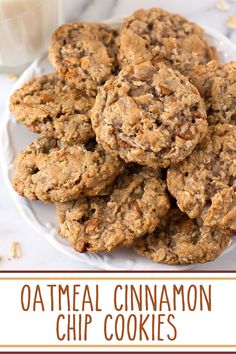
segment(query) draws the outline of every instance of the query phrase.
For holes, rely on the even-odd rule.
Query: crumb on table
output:
[[[14,241],[11,246],[9,253],[10,259],[16,258],[20,258],[21,256],[21,254],[20,243],[16,241]]]

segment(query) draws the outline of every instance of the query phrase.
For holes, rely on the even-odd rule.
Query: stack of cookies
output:
[[[32,131],[42,135],[19,154],[15,161],[16,171],[12,185],[19,194],[31,200],[55,203],[60,226],[59,231],[78,252],[109,252],[118,247],[132,246],[135,252],[156,262],[173,265],[212,261],[230,244],[230,236],[236,232],[236,63],[219,64],[214,48],[207,43],[203,29],[178,15],[171,14],[161,9],[155,8],[148,10],[139,10],[124,20],[119,29],[104,24],[76,22],[63,25],[53,33],[48,56],[56,72],[29,81],[11,96],[10,108],[18,120]]]

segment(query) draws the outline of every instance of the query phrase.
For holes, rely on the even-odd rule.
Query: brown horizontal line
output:
[[[34,351],[33,353],[48,354],[54,353],[56,354],[60,353],[61,354],[66,354],[70,353],[68,351],[59,351],[61,352],[55,351],[51,351],[51,350],[49,351]],[[121,350],[123,351],[114,351],[110,352],[106,351],[105,353],[119,354],[130,354],[131,352],[129,351],[125,351]],[[190,352],[196,354],[194,353],[205,354],[213,353],[215,354],[215,352],[209,351],[194,351],[196,350]],[[162,353],[169,354],[180,354],[180,352],[178,351],[174,351],[170,350],[172,351],[166,351]],[[234,350],[234,352],[230,351],[217,351],[217,354],[221,354],[236,353]],[[90,351],[87,353],[100,354],[103,352],[99,351]],[[7,351],[7,353],[12,353],[16,354],[20,352],[18,351]],[[132,352],[132,354],[139,354],[144,352],[137,351],[139,352],[133,351]],[[160,354],[162,352],[158,351],[153,351],[150,353],[156,353]],[[28,353],[32,353],[33,352],[26,352]],[[186,353],[190,353],[188,352],[183,352]],[[71,353],[73,353],[74,352],[70,352]]]
[[[96,273],[105,273],[103,274],[112,273],[133,273],[131,274],[147,273],[154,274],[159,273],[157,274],[166,273],[176,273],[174,274],[187,273],[194,274],[201,273],[199,274],[206,273],[226,273],[230,274],[232,273],[236,273],[236,270],[190,270],[186,269],[180,270],[148,270],[98,270],[58,270],[45,270],[41,269],[43,270],[0,270],[0,274],[3,273],[34,273],[34,274],[41,273],[67,273],[71,274]]]
[[[56,344],[54,345],[50,344],[48,345],[44,344],[36,345],[32,344],[32,345],[27,344],[27,345],[22,344],[16,345],[0,344],[0,348],[54,348],[52,347],[59,348],[78,348],[100,348],[113,347],[117,348],[122,347],[122,348],[129,347],[129,348],[136,347],[148,348],[149,347],[156,348],[154,347],[163,348],[197,348],[232,348],[236,347],[236,344],[227,344],[223,345],[219,344],[201,344],[187,344],[183,345],[179,344],[138,344],[116,344],[99,345],[93,344],[95,345],[85,344]]]
[[[67,277],[69,278],[63,277],[54,277],[56,278],[48,277],[5,277],[7,278],[1,277],[0,280],[18,280],[16,281],[23,280],[87,280],[85,281],[94,280],[212,280],[236,280],[236,277],[212,277],[214,278],[206,277],[177,277],[173,278],[169,277],[117,277],[113,277],[115,278],[107,277],[87,277],[89,278],[83,277]]]
[[[121,350],[123,351],[112,350],[112,352],[107,350],[103,352],[99,351],[91,350],[85,353],[99,354],[103,353],[118,354],[134,354],[147,353],[143,351],[135,351],[131,350],[133,352]],[[48,354],[53,354],[51,353],[59,354],[57,353],[63,354],[74,353],[78,353],[78,351],[66,351],[60,350],[60,352],[56,351],[50,349],[50,351],[44,351],[46,350],[41,351],[39,350],[35,351],[35,349],[33,352],[27,351],[27,353]],[[171,350],[172,351],[165,350],[165,352],[161,351],[157,348],[155,351],[155,347],[151,352],[151,353],[160,354],[178,354],[182,353],[179,351],[175,351]],[[216,352],[212,350],[206,349],[208,351],[202,351],[204,350],[198,351],[192,348],[191,352],[187,351],[183,352],[185,353],[202,354],[207,354],[212,353],[216,354]],[[227,351],[217,350],[217,354],[223,354],[236,353],[236,351]],[[8,350],[7,353],[10,354],[20,354],[19,350],[17,351],[12,351]]]

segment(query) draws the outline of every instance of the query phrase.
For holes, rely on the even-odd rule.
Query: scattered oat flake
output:
[[[10,258],[11,259],[16,258],[20,258],[21,256],[21,254],[20,243],[16,241],[14,241],[11,246],[9,254]]]
[[[18,76],[17,78],[17,75],[13,74],[9,74],[11,75],[8,75],[8,79],[9,81],[13,81],[17,80]]]
[[[16,211],[19,215],[20,214],[20,210],[17,208],[16,207]]]
[[[228,11],[230,8],[229,4],[224,0],[221,0],[216,3],[216,8],[222,11]]]
[[[235,16],[232,16],[228,17],[227,21],[226,25],[227,23],[227,27],[234,29],[236,29],[236,18]]]

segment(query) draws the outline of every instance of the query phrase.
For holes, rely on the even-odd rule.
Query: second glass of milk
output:
[[[39,55],[47,49],[50,41],[51,34],[58,25],[59,20],[60,4],[60,0],[0,0],[0,72],[19,73],[31,62]]]

